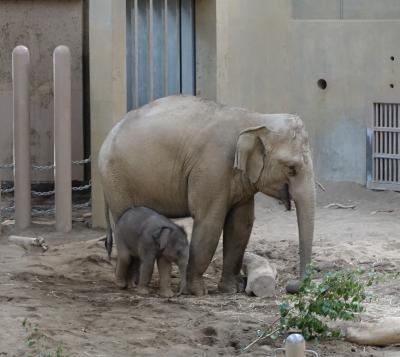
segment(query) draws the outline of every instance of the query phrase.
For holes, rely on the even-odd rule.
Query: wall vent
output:
[[[400,104],[396,103],[374,103],[374,111],[373,128],[367,130],[367,187],[372,189],[387,190],[393,190],[400,191]]]

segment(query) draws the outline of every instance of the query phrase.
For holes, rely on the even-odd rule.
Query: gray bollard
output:
[[[28,48],[24,46],[16,46],[12,53],[12,71],[13,93],[13,132],[14,178],[15,194],[14,192],[15,210],[15,225],[17,230],[22,230],[28,228],[31,222],[31,189],[30,185],[31,177],[30,144],[29,88],[30,66],[30,57]]]
[[[55,168],[54,172],[55,178],[55,207],[56,229],[60,232],[69,232],[72,228],[72,211],[71,174],[71,57],[69,48],[66,46],[58,46],[54,51],[53,57],[54,75],[54,158]]]
[[[304,337],[300,334],[290,334],[286,339],[285,344],[285,348],[281,348],[275,349],[273,353],[273,357],[277,357],[276,351],[277,352],[284,352],[284,356],[287,357],[305,357],[307,353],[308,354],[312,354],[314,356],[318,357],[318,354],[314,351],[306,350],[305,347],[305,342]]]

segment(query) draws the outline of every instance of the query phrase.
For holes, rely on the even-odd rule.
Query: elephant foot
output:
[[[286,292],[290,294],[294,294],[298,292],[301,284],[301,280],[292,280],[288,282],[286,286]]]
[[[135,281],[131,280],[128,284],[128,288],[136,288],[137,287],[137,283]]]
[[[142,295],[147,295],[151,292],[150,291],[148,287],[145,287],[141,286],[143,287],[138,287],[137,290],[138,293]]]
[[[202,277],[198,277],[200,278],[193,279],[188,281],[187,287],[185,290],[188,294],[192,294],[196,296],[199,296],[206,295],[208,292],[205,286],[204,281]]]
[[[128,285],[126,279],[118,278],[117,277],[115,282],[117,286],[121,289],[126,289]]]
[[[228,278],[222,278],[219,284],[218,285],[218,289],[221,293],[232,294],[245,291],[244,290],[246,285],[245,279],[242,277],[232,277]]]
[[[173,291],[169,288],[165,288],[167,289],[160,289],[160,293],[159,291],[160,296],[167,298],[170,298],[174,296],[174,295]]]

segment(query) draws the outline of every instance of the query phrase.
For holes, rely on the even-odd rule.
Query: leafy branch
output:
[[[373,277],[363,280],[361,271],[355,270],[341,270],[325,274],[320,283],[314,281],[315,270],[311,267],[307,272],[305,277],[300,287],[298,294],[286,297],[283,302],[279,305],[280,315],[280,332],[283,333],[292,330],[300,331],[307,340],[315,338],[319,338],[340,337],[340,331],[329,327],[328,321],[342,320],[346,321],[355,319],[358,314],[364,310],[363,303],[367,296],[365,290],[366,286],[370,286],[373,282]]]
[[[345,269],[325,274],[320,282],[315,281],[315,269],[310,265],[296,295],[286,295],[279,305],[279,316],[264,330],[257,330],[257,338],[242,350],[247,351],[256,343],[268,337],[274,338],[292,331],[301,333],[306,339],[335,338],[341,337],[340,330],[330,327],[328,322],[338,320],[347,321],[355,319],[364,309],[363,303],[367,297],[366,288],[376,282],[384,280],[388,275],[373,271],[367,273],[361,269]]]

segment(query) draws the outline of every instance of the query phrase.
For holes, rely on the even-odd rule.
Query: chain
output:
[[[53,191],[42,192],[38,191],[31,191],[32,195],[36,197],[39,197],[50,196],[55,194],[55,190],[51,190]]]
[[[15,188],[13,187],[6,189],[2,189],[0,190],[2,194],[5,193],[9,193],[14,192]]]
[[[36,191],[31,191],[32,195],[37,197],[50,196],[55,194],[55,190],[51,190],[53,191],[42,192]],[[81,186],[74,186],[72,187],[72,191],[76,192],[77,191],[83,191],[88,189],[91,187],[91,183],[89,183],[89,184]]]
[[[81,204],[76,204],[72,206],[75,209],[79,209],[89,207],[91,206],[91,200],[90,200],[86,202]]]
[[[14,212],[15,208],[15,206],[11,206],[9,207],[4,207],[0,209],[0,211],[3,215],[4,212]]]
[[[91,183],[89,181],[89,184],[81,186],[78,186],[72,187],[72,191],[81,191],[89,189],[91,187]]]
[[[37,209],[33,208],[31,212],[32,216],[47,215],[53,215],[55,212],[55,208],[43,209]],[[80,204],[76,204],[72,205],[72,208],[77,210],[79,209],[86,208],[91,206],[91,200],[88,201]],[[15,210],[15,206],[11,206],[9,207],[4,207],[0,209],[1,214],[14,212]]]
[[[54,169],[55,165],[32,165],[32,169],[34,170],[43,171],[50,170]]]
[[[77,165],[84,164],[91,162],[91,158],[90,156],[86,159],[74,161],[72,161],[72,165],[73,164]]]
[[[0,169],[10,169],[14,167],[14,163],[9,163],[11,164],[6,164],[0,165]]]
[[[55,208],[45,209],[38,209],[32,208],[32,216],[47,215],[53,215],[55,212]],[[55,165],[32,165],[32,169],[40,171],[51,170],[55,168]],[[50,196],[55,194],[55,190],[45,192],[35,191],[31,191],[32,196],[39,197]],[[80,186],[73,186],[71,191],[83,191],[91,188],[91,183],[89,180],[89,184]],[[90,200],[84,203],[72,205],[72,209],[79,209],[89,207],[92,205]],[[0,214],[15,212],[15,204],[14,206],[6,207],[0,209]],[[82,160],[72,161],[72,165],[77,165],[86,164],[91,162],[91,157]],[[7,189],[0,189],[0,194],[10,193],[15,191],[15,186]],[[0,169],[11,169],[15,167],[14,163],[0,165]]]
[[[51,170],[55,168],[55,165],[51,164],[53,165],[32,165],[32,169],[40,171]],[[73,166],[74,165],[77,165],[86,164],[91,162],[91,157],[88,157],[87,159],[72,161]],[[6,164],[0,165],[0,169],[11,169],[15,167],[14,163],[8,163],[10,164]]]
[[[43,192],[39,191],[31,191],[32,196],[39,197],[50,196],[55,194],[55,190],[50,190],[52,191],[47,191]],[[83,191],[88,189],[91,188],[91,183],[89,183],[89,184],[81,186],[76,186],[72,187],[72,191]],[[1,192],[2,194],[14,192],[15,191],[15,187],[10,187],[12,188],[5,189],[1,189]]]
[[[53,208],[49,208],[51,209],[32,209],[32,216],[47,215],[53,215],[55,213],[55,209]]]

